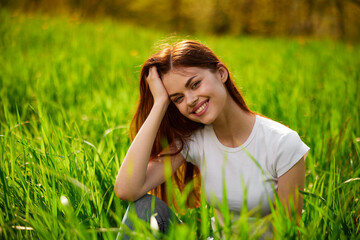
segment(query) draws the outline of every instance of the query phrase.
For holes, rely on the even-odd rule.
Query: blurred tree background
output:
[[[90,18],[109,17],[116,20],[129,22],[146,26],[160,28],[170,32],[194,33],[273,36],[308,37],[328,37],[357,43],[360,39],[360,0],[235,0],[114,0],[0,0],[0,7],[20,10],[25,12],[38,11],[51,14],[64,13],[71,14],[76,18]]]

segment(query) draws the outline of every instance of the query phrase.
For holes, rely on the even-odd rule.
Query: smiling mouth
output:
[[[203,115],[201,114],[205,111],[203,110],[206,110],[208,106],[209,100],[207,100],[199,104],[200,106],[195,107],[195,109],[192,113],[196,115]]]

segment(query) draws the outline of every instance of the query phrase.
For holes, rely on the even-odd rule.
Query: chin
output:
[[[213,121],[202,121],[200,122],[206,125],[209,125],[213,123]]]
[[[207,125],[211,124],[215,121],[214,120],[207,118],[202,119],[196,118],[188,118],[191,120],[195,122],[201,123]]]

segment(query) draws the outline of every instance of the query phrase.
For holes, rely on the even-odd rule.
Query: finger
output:
[[[148,79],[150,75],[151,71],[151,67],[152,68],[151,66],[148,70],[146,77],[146,79]]]
[[[152,70],[152,74],[153,78],[157,79],[161,79],[160,76],[159,72],[158,71],[156,66],[154,66]]]
[[[156,66],[152,66],[151,68],[150,66],[149,72],[147,77],[154,76],[155,76],[156,72]]]

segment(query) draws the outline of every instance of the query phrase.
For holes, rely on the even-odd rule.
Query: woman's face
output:
[[[178,67],[171,70],[166,74],[162,76],[162,80],[171,100],[177,107],[181,114],[191,120],[205,124],[209,124],[213,123],[222,111],[224,107],[226,100],[228,94],[224,84],[227,80],[228,74],[227,70],[222,66],[221,66],[214,72],[209,69],[194,67]]]

